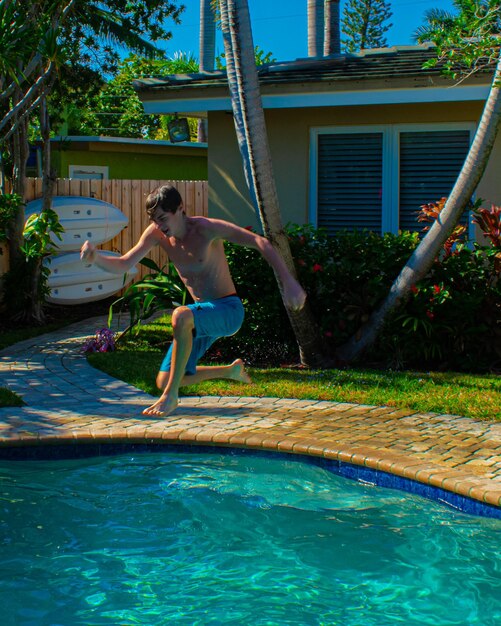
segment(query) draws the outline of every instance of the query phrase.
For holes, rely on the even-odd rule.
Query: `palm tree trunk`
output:
[[[10,140],[12,161],[13,161],[12,188],[12,192],[19,195],[22,199],[22,203],[19,209],[16,217],[11,225],[9,232],[9,248],[11,265],[17,263],[22,256],[20,250],[23,243],[23,231],[25,222],[24,205],[26,178],[26,166],[29,152],[28,137],[28,120],[24,118],[18,122]],[[19,88],[16,88],[13,97],[13,103],[18,102],[21,97]]]
[[[324,56],[327,56],[335,54],[340,54],[340,0],[325,0],[325,16],[324,39],[324,45],[323,50]]]
[[[445,242],[459,221],[484,173],[501,123],[501,51],[500,53],[490,91],[473,141],[462,169],[442,211],[412,255],[393,284],[388,295],[378,310],[373,313],[368,323],[344,345],[338,349],[338,356],[343,360],[349,362],[355,359],[365,350],[372,345],[390,313],[407,299],[412,286],[427,274]]]
[[[42,193],[43,203],[42,212],[48,211],[51,207],[53,194],[56,178],[55,173],[52,169],[51,162],[50,133],[50,123],[45,93],[41,99],[39,115],[41,136],[43,143],[43,170]],[[43,261],[43,257],[41,256],[33,262],[33,273],[31,285],[30,311],[27,312],[27,317],[39,323],[45,322],[44,300],[40,293],[42,276],[41,276]]]
[[[255,62],[251,28],[247,0],[222,0],[220,4],[222,26],[229,84],[238,143],[242,157],[246,179],[254,205],[260,218],[264,233],[281,256],[292,274],[296,274],[287,236],[284,230],[280,213],[270,154]],[[311,366],[319,366],[324,362],[323,347],[318,327],[307,305],[303,310],[296,312],[287,310],[299,347],[302,363]]]
[[[307,0],[307,12],[308,34],[308,57],[318,57],[322,56],[324,44],[324,0]]]
[[[211,5],[211,0],[200,0],[200,39],[199,43],[200,51],[200,72],[213,71],[215,62],[215,35],[216,31],[214,11]]]
[[[215,60],[215,50],[216,28],[215,18],[211,0],[200,0],[200,28],[199,51],[200,61],[199,66],[201,72],[209,72],[214,70]],[[207,142],[208,138],[207,118],[200,118],[198,122],[197,131],[197,142]]]

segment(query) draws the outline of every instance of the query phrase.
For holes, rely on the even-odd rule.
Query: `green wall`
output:
[[[185,180],[207,180],[208,175],[207,158],[207,148],[203,146],[190,147],[180,146],[158,146],[130,144],[120,144],[93,142],[68,142],[62,145],[55,142],[52,146],[52,162],[60,178],[69,178],[69,165],[109,166],[109,179],[162,179]]]

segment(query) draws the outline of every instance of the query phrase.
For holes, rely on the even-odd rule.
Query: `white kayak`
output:
[[[88,240],[96,245],[112,240],[128,223],[128,219],[119,208],[112,204],[92,197],[70,196],[54,196],[52,200],[52,209],[58,214],[59,220],[64,229],[61,240],[53,235],[52,240],[59,251],[79,250],[83,243]],[[42,198],[27,202],[25,215],[26,219],[33,214],[38,213],[42,210]]]
[[[47,300],[52,303],[65,305],[80,304],[104,299],[114,294],[131,282],[138,272],[138,268],[134,267],[124,275],[113,274],[101,269],[87,261],[81,261],[79,252],[69,252],[47,258],[45,263],[50,270],[50,275],[48,279],[48,285],[51,291]],[[120,256],[118,253],[100,250],[100,254],[108,256]]]

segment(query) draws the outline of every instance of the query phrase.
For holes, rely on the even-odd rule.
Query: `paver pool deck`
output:
[[[98,328],[106,325],[104,318],[93,318],[17,344],[0,352],[0,386],[9,388],[22,396],[26,406],[0,409],[0,457],[21,446],[108,444],[191,444],[245,448],[323,457],[373,469],[409,479],[501,508],[501,423],[477,421],[459,416],[416,412],[409,409],[330,402],[262,397],[183,397],[175,413],[167,418],[152,418],[142,415],[141,411],[152,402],[152,397],[91,367],[81,351],[82,342]]]

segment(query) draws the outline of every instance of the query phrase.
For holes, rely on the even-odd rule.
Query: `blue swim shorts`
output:
[[[196,366],[199,360],[218,338],[235,334],[241,327],[244,317],[244,309],[240,299],[236,294],[213,300],[214,301],[199,302],[187,305],[194,315],[194,321],[195,325],[192,350],[186,368],[185,373],[192,376],[196,371]],[[170,372],[172,353],[172,343],[160,367],[160,371]]]

